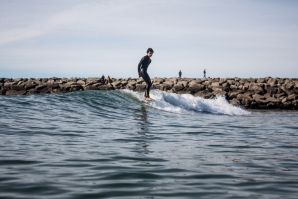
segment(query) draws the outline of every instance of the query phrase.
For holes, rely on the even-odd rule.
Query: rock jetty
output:
[[[207,99],[212,99],[219,95],[225,97],[231,104],[252,109],[298,109],[298,78],[274,78],[270,77],[260,78],[238,78],[233,78],[153,78],[152,81],[153,82],[152,89],[157,89],[171,93],[184,94],[191,94],[197,97],[201,97]],[[139,92],[143,92],[146,84],[142,79],[128,78],[112,79],[112,83],[107,84],[103,84],[100,82],[100,78],[59,78],[53,77],[51,78],[17,78],[13,79],[7,78],[0,78],[0,95],[23,95],[32,94],[61,93],[88,90],[104,90],[127,89],[133,90]]]

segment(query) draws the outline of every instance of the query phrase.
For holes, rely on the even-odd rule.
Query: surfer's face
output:
[[[149,52],[147,53],[148,57],[150,57],[154,54],[151,52]]]

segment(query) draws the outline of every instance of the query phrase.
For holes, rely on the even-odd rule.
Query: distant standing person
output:
[[[154,52],[152,48],[148,48],[147,51],[147,55],[143,57],[140,61],[138,65],[138,74],[139,78],[141,76],[146,83],[146,88],[144,98],[146,100],[153,100],[151,97],[150,99],[149,92],[152,85],[151,80],[147,72],[147,70],[151,62],[151,61],[150,57],[152,56]]]
[[[179,78],[181,78],[182,73],[180,69],[179,74]]]
[[[206,78],[206,70],[205,68],[203,72],[204,74],[204,78]]]

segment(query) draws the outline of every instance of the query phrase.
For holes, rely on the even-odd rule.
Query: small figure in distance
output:
[[[178,74],[179,74],[179,78],[181,78],[182,73],[181,70],[180,70]]]
[[[112,81],[109,75],[106,79],[106,83],[112,83]]]
[[[140,79],[140,75],[146,83],[146,88],[144,98],[146,100],[153,100],[151,97],[150,99],[149,92],[152,85],[151,80],[147,72],[147,70],[151,61],[150,56],[151,58],[154,52],[152,48],[148,48],[147,51],[147,55],[144,56],[140,61],[138,65],[138,75]]]
[[[105,82],[105,76],[103,74],[100,80],[100,81],[103,85]]]
[[[203,72],[204,74],[204,78],[206,78],[206,70],[205,68]]]

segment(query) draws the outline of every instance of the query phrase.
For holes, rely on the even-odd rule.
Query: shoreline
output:
[[[230,104],[242,106],[251,109],[285,109],[298,110],[298,78],[271,78],[273,77],[258,78],[180,78],[172,77],[174,78],[151,78],[152,84],[151,89],[157,89],[171,93],[184,94],[191,94],[196,97],[201,97],[207,99],[212,99],[219,95],[225,97]],[[112,78],[112,83],[104,84],[100,83],[100,78],[59,78],[54,77],[50,78],[0,78],[0,95],[19,95],[55,93],[61,93],[88,90],[106,90],[127,89],[142,93],[146,84],[142,79],[134,78]]]

